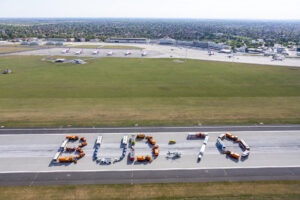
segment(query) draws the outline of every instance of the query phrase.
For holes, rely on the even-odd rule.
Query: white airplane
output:
[[[66,49],[61,51],[62,54],[66,54],[70,52],[70,48]]]
[[[93,52],[94,55],[98,55],[100,52],[100,50],[98,49],[94,51]]]
[[[133,54],[129,51],[127,51],[126,53],[125,51],[125,56]]]
[[[112,56],[113,55],[113,51],[109,51],[108,53],[107,51],[107,56]]]
[[[146,52],[142,52],[141,56],[146,56],[148,54]]]
[[[283,56],[277,55],[276,55],[272,57],[272,61],[281,61],[285,60],[285,56],[281,55]]]
[[[83,54],[83,49],[82,49],[79,51],[75,52],[75,55],[78,55]]]

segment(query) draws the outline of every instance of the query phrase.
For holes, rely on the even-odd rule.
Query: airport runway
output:
[[[0,185],[76,184],[111,183],[136,183],[159,182],[187,182],[210,181],[235,181],[258,180],[299,180],[300,176],[300,125],[262,125],[260,126],[211,126],[189,127],[121,127],[91,128],[50,128],[16,129],[0,129]],[[103,136],[103,142],[98,153],[100,157],[118,157],[122,154],[121,141],[123,134],[131,134],[142,132],[148,135],[152,135],[160,147],[160,155],[151,164],[145,163],[130,162],[126,159],[111,165],[100,165],[93,161],[94,143],[100,132]],[[65,136],[71,133],[78,134],[87,138],[88,145],[82,149],[87,155],[75,164],[52,164],[52,159]],[[222,155],[216,147],[217,136],[227,131],[245,140],[251,146],[251,153],[248,159],[236,161]],[[210,136],[203,159],[197,163],[198,154],[204,139],[187,140],[188,132],[207,132]],[[151,150],[145,141],[140,141],[135,144],[136,155],[144,155],[151,154]],[[167,159],[167,151],[179,151],[184,155],[179,159]],[[234,152],[242,153],[241,148],[232,142],[226,140],[227,147]],[[168,144],[169,139],[174,139],[178,142],[174,145]],[[73,143],[67,146],[77,145]]]

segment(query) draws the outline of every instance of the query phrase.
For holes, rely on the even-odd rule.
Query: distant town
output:
[[[39,45],[41,41],[46,41],[48,45],[62,45],[66,42],[97,42],[101,41],[115,43],[134,43],[172,45],[191,47],[195,47],[218,50],[222,53],[241,52],[246,52],[252,54],[264,54],[267,56],[272,56],[279,53],[285,56],[289,56],[289,51],[298,51],[297,56],[300,56],[300,21],[265,21],[227,20],[165,19],[21,19],[0,19],[0,41],[18,42],[22,45]]]

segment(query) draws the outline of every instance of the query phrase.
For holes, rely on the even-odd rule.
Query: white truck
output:
[[[201,147],[198,157],[199,162],[204,154],[206,146],[204,143]]]
[[[128,135],[124,135],[122,139],[122,143],[123,145],[127,145],[128,141]]]

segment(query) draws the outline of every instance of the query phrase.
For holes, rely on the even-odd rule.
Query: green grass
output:
[[[7,53],[18,52],[28,50],[33,50],[36,48],[32,47],[23,47],[19,46],[21,47],[13,46],[0,46],[0,53]]]
[[[65,64],[58,64],[42,61],[42,57],[34,56],[2,56],[0,60],[0,69],[11,68],[14,74],[8,75],[0,75],[0,125],[12,127],[19,126],[104,126],[117,125],[121,126],[144,125],[185,125],[208,124],[239,124],[272,123],[300,123],[300,68],[229,63],[189,60],[185,63],[176,63],[171,59],[140,59],[104,58],[88,60],[88,64],[83,65]]]
[[[0,199],[11,200],[15,199],[30,200],[38,199],[49,200],[56,199],[54,200],[66,199],[70,200],[75,199],[81,200],[82,199],[88,200],[105,199],[137,199],[150,200],[172,199],[181,200],[185,199],[194,200],[198,199],[205,200],[264,200],[269,199],[279,200],[283,199],[290,200],[295,200],[300,198],[300,181],[263,181],[259,182],[238,182],[198,183],[180,183],[158,184],[110,185],[97,185],[51,186],[35,186],[31,187],[27,186],[15,187],[0,187]]]

